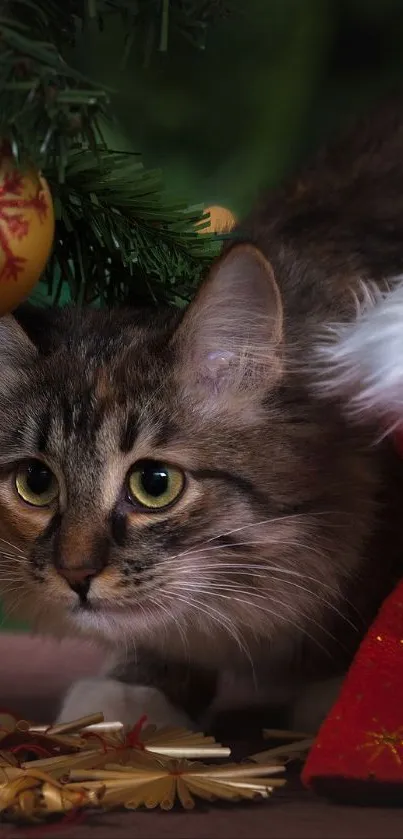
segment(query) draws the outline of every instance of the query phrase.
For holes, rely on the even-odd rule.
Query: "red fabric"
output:
[[[302,776],[304,783],[313,788],[324,789],[323,780],[341,779],[346,780],[379,782],[385,784],[401,784],[403,796],[403,581],[384,603],[375,621],[361,645],[343,685],[339,698],[322,726],[305,765]]]

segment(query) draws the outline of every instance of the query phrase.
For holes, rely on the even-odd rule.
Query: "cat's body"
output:
[[[225,669],[239,670],[286,701],[294,700],[304,685],[342,674],[382,599],[402,569],[403,530],[401,526],[402,468],[389,443],[373,446],[376,428],[355,428],[344,419],[341,404],[316,398],[311,386],[316,374],[313,348],[326,322],[352,320],[367,282],[380,286],[403,269],[403,110],[386,112],[362,133],[324,156],[292,185],[267,200],[236,233],[240,244],[230,246],[185,314],[157,317],[137,313],[67,312],[41,317],[22,310],[16,321],[0,319],[0,520],[2,587],[7,602],[23,601],[24,611],[46,629],[94,635],[119,652],[118,678],[74,687],[62,713],[72,717],[101,707],[108,716],[136,719],[145,708],[157,722],[199,717],[215,696],[217,675]],[[44,461],[53,476],[38,467],[30,460]]]

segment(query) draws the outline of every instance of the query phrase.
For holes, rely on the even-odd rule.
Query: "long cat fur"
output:
[[[133,722],[145,709],[157,723],[194,721],[211,705],[224,669],[245,674],[290,705],[314,682],[342,675],[380,603],[402,570],[401,463],[387,439],[375,446],[379,428],[371,420],[359,428],[347,418],[339,395],[316,393],[317,357],[314,351],[326,324],[351,322],[368,283],[381,290],[403,267],[403,107],[394,105],[382,109],[321,154],[298,177],[267,197],[236,230],[233,238],[185,313],[87,310],[31,311],[28,307],[0,320],[0,485],[1,591],[8,607],[18,609],[43,631],[95,637],[119,660],[104,677],[74,685],[60,714],[64,719],[102,708],[106,716]],[[151,457],[179,466],[186,475],[186,488],[178,502],[160,513],[147,514],[129,506],[124,480],[133,462]],[[21,459],[42,457],[53,469],[61,485],[59,503],[47,509],[32,508],[19,499],[14,489],[14,472]],[[96,570],[88,597],[100,610],[82,610],[63,574],[63,569],[86,566]]]

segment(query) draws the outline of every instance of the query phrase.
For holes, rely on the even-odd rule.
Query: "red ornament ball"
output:
[[[53,240],[55,223],[52,199],[49,188],[44,178],[33,169],[22,171],[17,168],[11,156],[4,148],[0,153],[0,315],[12,311],[31,291],[40,278],[50,253]]]

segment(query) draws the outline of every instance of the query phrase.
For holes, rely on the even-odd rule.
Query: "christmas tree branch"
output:
[[[160,48],[166,50],[170,28],[175,27],[185,34],[207,26],[224,5],[213,0],[104,0],[67,0],[62,4],[54,0],[10,0],[0,21],[0,93],[2,105],[0,116],[0,136],[7,139],[17,162],[33,164],[44,171],[55,201],[56,231],[54,250],[41,285],[47,301],[59,303],[68,288],[68,297],[78,303],[180,303],[190,295],[202,272],[218,251],[218,239],[198,232],[206,224],[201,207],[186,208],[165,194],[160,173],[144,169],[137,155],[117,153],[106,148],[99,126],[100,119],[110,116],[108,92],[87,79],[65,60],[79,38],[84,39],[93,27],[105,25],[105,16],[118,14],[126,18],[129,42],[132,33],[144,41],[151,25],[160,30]]]
[[[11,140],[15,156],[21,160],[28,158],[41,168],[51,161],[57,167],[59,180],[64,177],[67,150],[78,140],[91,147],[102,140],[98,119],[108,113],[108,92],[87,79],[65,61],[65,54],[70,50],[94,28],[103,27],[108,16],[118,14],[125,20],[126,42],[124,53],[126,59],[135,36],[138,44],[159,46],[162,51],[167,49],[170,28],[178,30],[200,47],[204,46],[207,27],[212,21],[226,12],[228,0],[118,0],[65,0],[62,4],[54,0],[10,0],[4,5],[0,23],[0,92],[2,105],[0,117],[0,135]],[[154,42],[150,37],[151,30],[160,32],[160,37]]]
[[[56,44],[41,39],[42,29],[47,22],[52,29],[46,10],[48,3],[32,3],[27,0],[15,0],[9,7],[10,17],[0,17],[0,93],[2,105],[0,115],[0,136],[5,137],[10,141],[15,158],[22,162],[29,160],[39,167],[52,164],[57,171],[59,180],[63,180],[69,146],[78,141],[93,146],[101,140],[98,120],[101,114],[105,115],[108,102],[108,93],[88,81],[77,71],[64,61]],[[26,18],[34,18],[36,26],[21,21]],[[68,40],[69,32],[62,27],[63,36]],[[11,16],[12,11],[19,12],[20,18]]]
[[[96,152],[78,150],[70,154],[64,183],[52,182],[51,173],[46,173],[54,195],[57,220],[57,232],[52,263],[48,267],[45,279],[50,295],[57,296],[57,277],[61,273],[68,283],[70,297],[77,302],[92,302],[96,299],[109,305],[125,302],[179,302],[190,295],[203,270],[218,252],[218,239],[199,232],[207,225],[201,207],[189,208],[168,198],[164,193],[160,172],[144,170],[137,156],[100,149]]]

